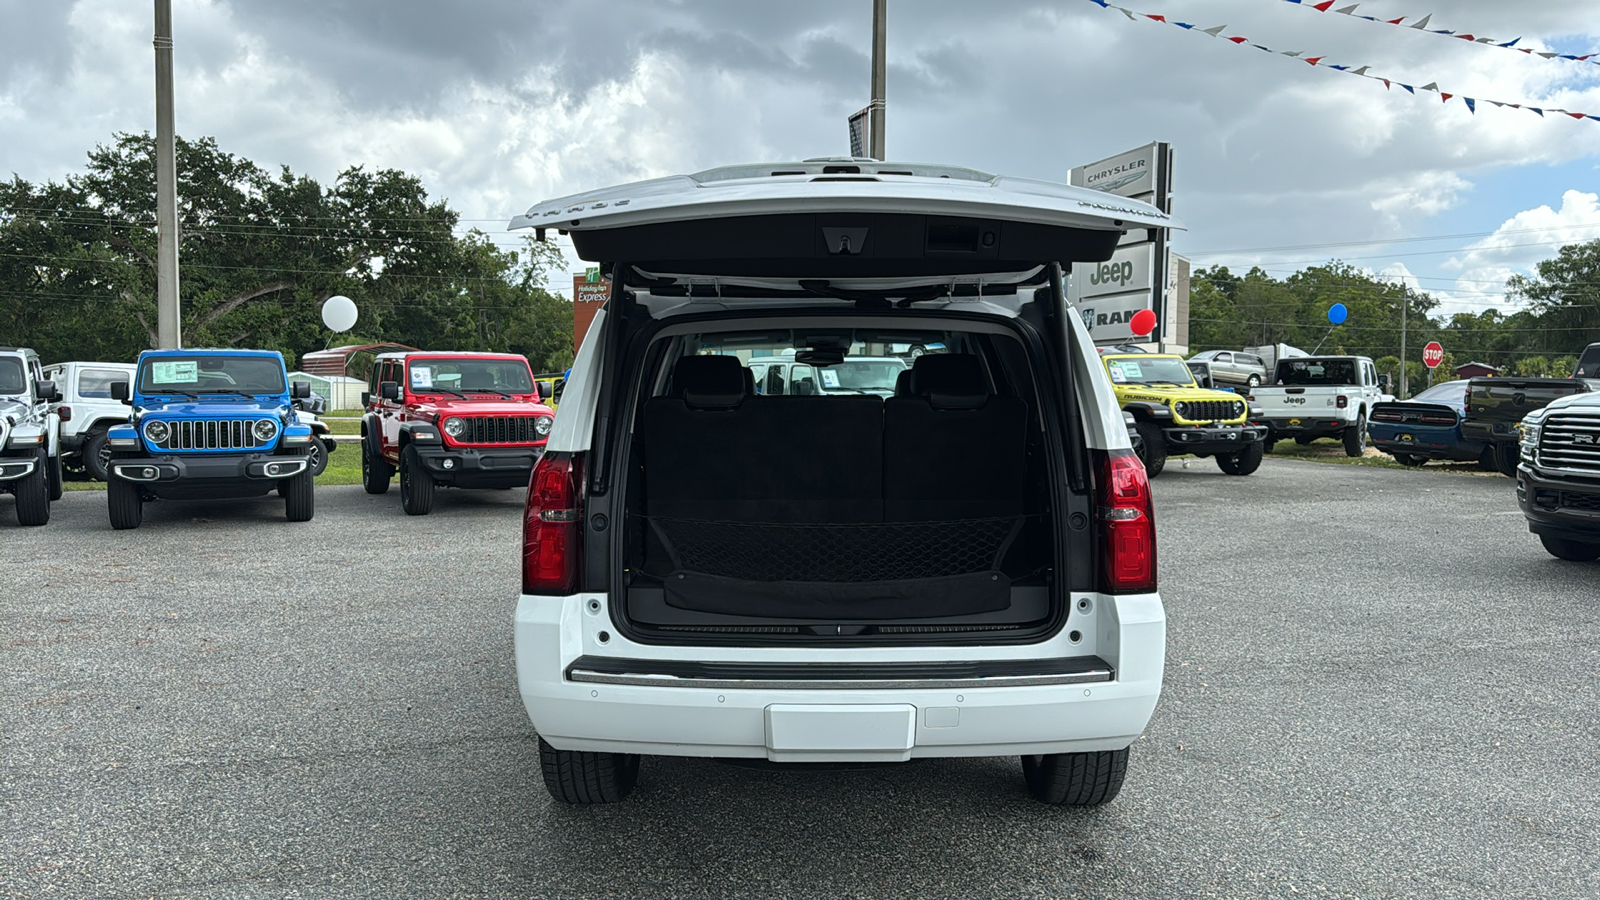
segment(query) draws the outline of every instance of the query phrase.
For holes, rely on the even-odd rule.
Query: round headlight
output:
[[[449,417],[444,420],[443,425],[443,429],[446,434],[453,438],[458,438],[465,432],[465,423],[460,417]]]
[[[1180,401],[1175,404],[1174,409],[1177,414],[1181,416],[1187,416],[1189,408],[1189,403]]]
[[[551,417],[544,416],[536,417],[535,424],[535,432],[542,437],[547,436],[551,429],[553,422]]]
[[[254,435],[258,441],[268,441],[274,438],[278,432],[277,423],[271,419],[259,419],[254,422],[253,431]]]
[[[1236,400],[1233,405],[1233,415],[1236,417],[1244,414],[1245,410],[1244,404]]]
[[[144,430],[145,436],[150,442],[157,444],[165,443],[168,439],[170,435],[170,430],[168,424],[162,421],[152,421],[146,425]]]

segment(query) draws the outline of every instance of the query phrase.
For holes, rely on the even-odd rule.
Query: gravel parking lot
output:
[[[1600,565],[1554,561],[1525,530],[1508,480],[1271,460],[1253,477],[1227,477],[1208,464],[1173,465],[1156,481],[1163,589],[1170,618],[1167,690],[1118,800],[1100,810],[1053,810],[1027,798],[1017,759],[930,761],[895,767],[773,772],[699,760],[647,759],[634,797],[616,808],[578,809],[555,805],[541,784],[534,738],[516,693],[509,645],[522,491],[443,493],[433,516],[408,520],[395,496],[367,497],[359,487],[321,488],[314,522],[286,524],[280,500],[148,506],[143,530],[112,532],[100,492],[69,492],[45,529],[16,528],[10,499],[0,499],[0,678],[0,897],[416,897],[495,896],[885,897],[1488,896],[1593,897],[1600,893],[1600,723]]]

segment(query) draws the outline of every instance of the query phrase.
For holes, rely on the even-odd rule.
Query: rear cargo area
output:
[[[798,350],[797,358],[814,362],[820,383],[838,383],[826,372],[842,349],[818,350],[802,331],[786,347],[684,354],[687,349],[723,346],[713,334],[675,341],[637,404],[630,451],[624,577],[628,625],[658,637],[760,635],[781,638],[995,635],[1045,628],[1062,605],[1054,600],[1057,479],[1052,477],[1032,365],[1021,341],[998,336],[938,334],[941,351],[908,359],[899,376],[879,390],[774,392],[750,373],[758,352]]]

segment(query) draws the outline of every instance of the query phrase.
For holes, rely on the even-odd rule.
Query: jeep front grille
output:
[[[1571,471],[1578,474],[1600,476],[1600,416],[1553,413],[1544,422],[1541,433],[1537,459],[1538,466]]]
[[[469,444],[528,444],[543,440],[545,436],[538,433],[536,429],[537,416],[476,416],[461,418],[465,426],[462,434],[455,440]]]
[[[1178,414],[1183,420],[1196,422],[1213,421],[1222,421],[1235,419],[1244,414],[1243,404],[1237,401],[1186,401],[1182,412]]]
[[[160,450],[184,452],[188,451],[251,450],[270,445],[271,441],[259,441],[254,432],[255,419],[228,419],[224,420],[176,420],[167,422],[170,429],[168,438],[164,442],[152,444]]]

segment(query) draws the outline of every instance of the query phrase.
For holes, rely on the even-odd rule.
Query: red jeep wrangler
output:
[[[470,488],[526,487],[534,464],[542,453],[555,417],[525,358],[514,354],[436,351],[381,354],[373,365],[361,428],[363,486],[369,494],[383,494],[398,468],[402,506],[407,515],[425,515],[431,511],[436,485]]]

